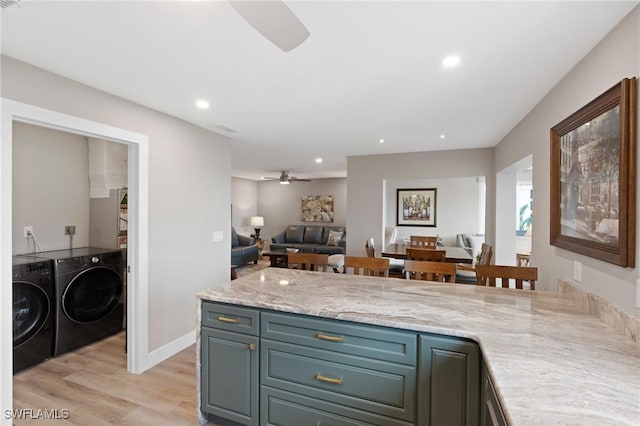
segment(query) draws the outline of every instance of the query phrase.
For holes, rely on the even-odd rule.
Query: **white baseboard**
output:
[[[196,339],[196,331],[192,329],[192,331],[153,351],[148,353],[146,370],[160,363],[195,343]]]

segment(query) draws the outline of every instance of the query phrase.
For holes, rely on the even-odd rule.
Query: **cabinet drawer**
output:
[[[261,336],[268,339],[280,341],[348,354],[409,365],[416,365],[417,351],[417,340],[416,333],[392,330],[380,327],[362,325],[327,319],[321,319],[279,314],[264,311],[261,315]]]
[[[203,301],[202,308],[202,325],[208,327],[257,336],[259,332],[259,311],[254,309],[227,305]]]
[[[392,363],[279,342],[262,340],[261,347],[261,384],[285,390],[315,398],[391,417],[412,421],[415,417],[416,367]]]
[[[412,426],[412,423],[386,417],[304,396],[294,394],[284,391],[267,387],[261,387],[261,425],[272,426],[299,426],[303,425],[316,426],[369,426],[373,425],[384,426]]]

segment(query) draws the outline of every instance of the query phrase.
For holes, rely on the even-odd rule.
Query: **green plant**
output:
[[[519,214],[519,231],[526,233],[529,229],[532,223],[532,214],[529,208],[529,202],[520,207]]]

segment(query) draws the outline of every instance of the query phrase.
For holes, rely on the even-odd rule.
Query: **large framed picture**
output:
[[[551,130],[550,244],[624,267],[635,267],[635,211],[636,148],[637,78],[625,79],[555,126]]]
[[[429,188],[427,189],[397,189],[397,226],[417,226],[436,227],[436,198],[437,188]]]
[[[301,204],[301,220],[304,222],[334,222],[334,199],[332,195],[320,196],[313,196],[303,196]]]

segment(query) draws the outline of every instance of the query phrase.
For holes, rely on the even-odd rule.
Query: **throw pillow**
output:
[[[306,226],[304,234],[304,243],[316,244],[320,244],[322,240],[323,227],[319,226]]]
[[[340,240],[344,234],[343,232],[335,231],[331,230],[329,233],[328,239],[327,241],[327,245],[332,246],[337,246]]]
[[[293,226],[289,225],[285,233],[285,243],[303,243],[304,232],[305,228],[304,226]]]

